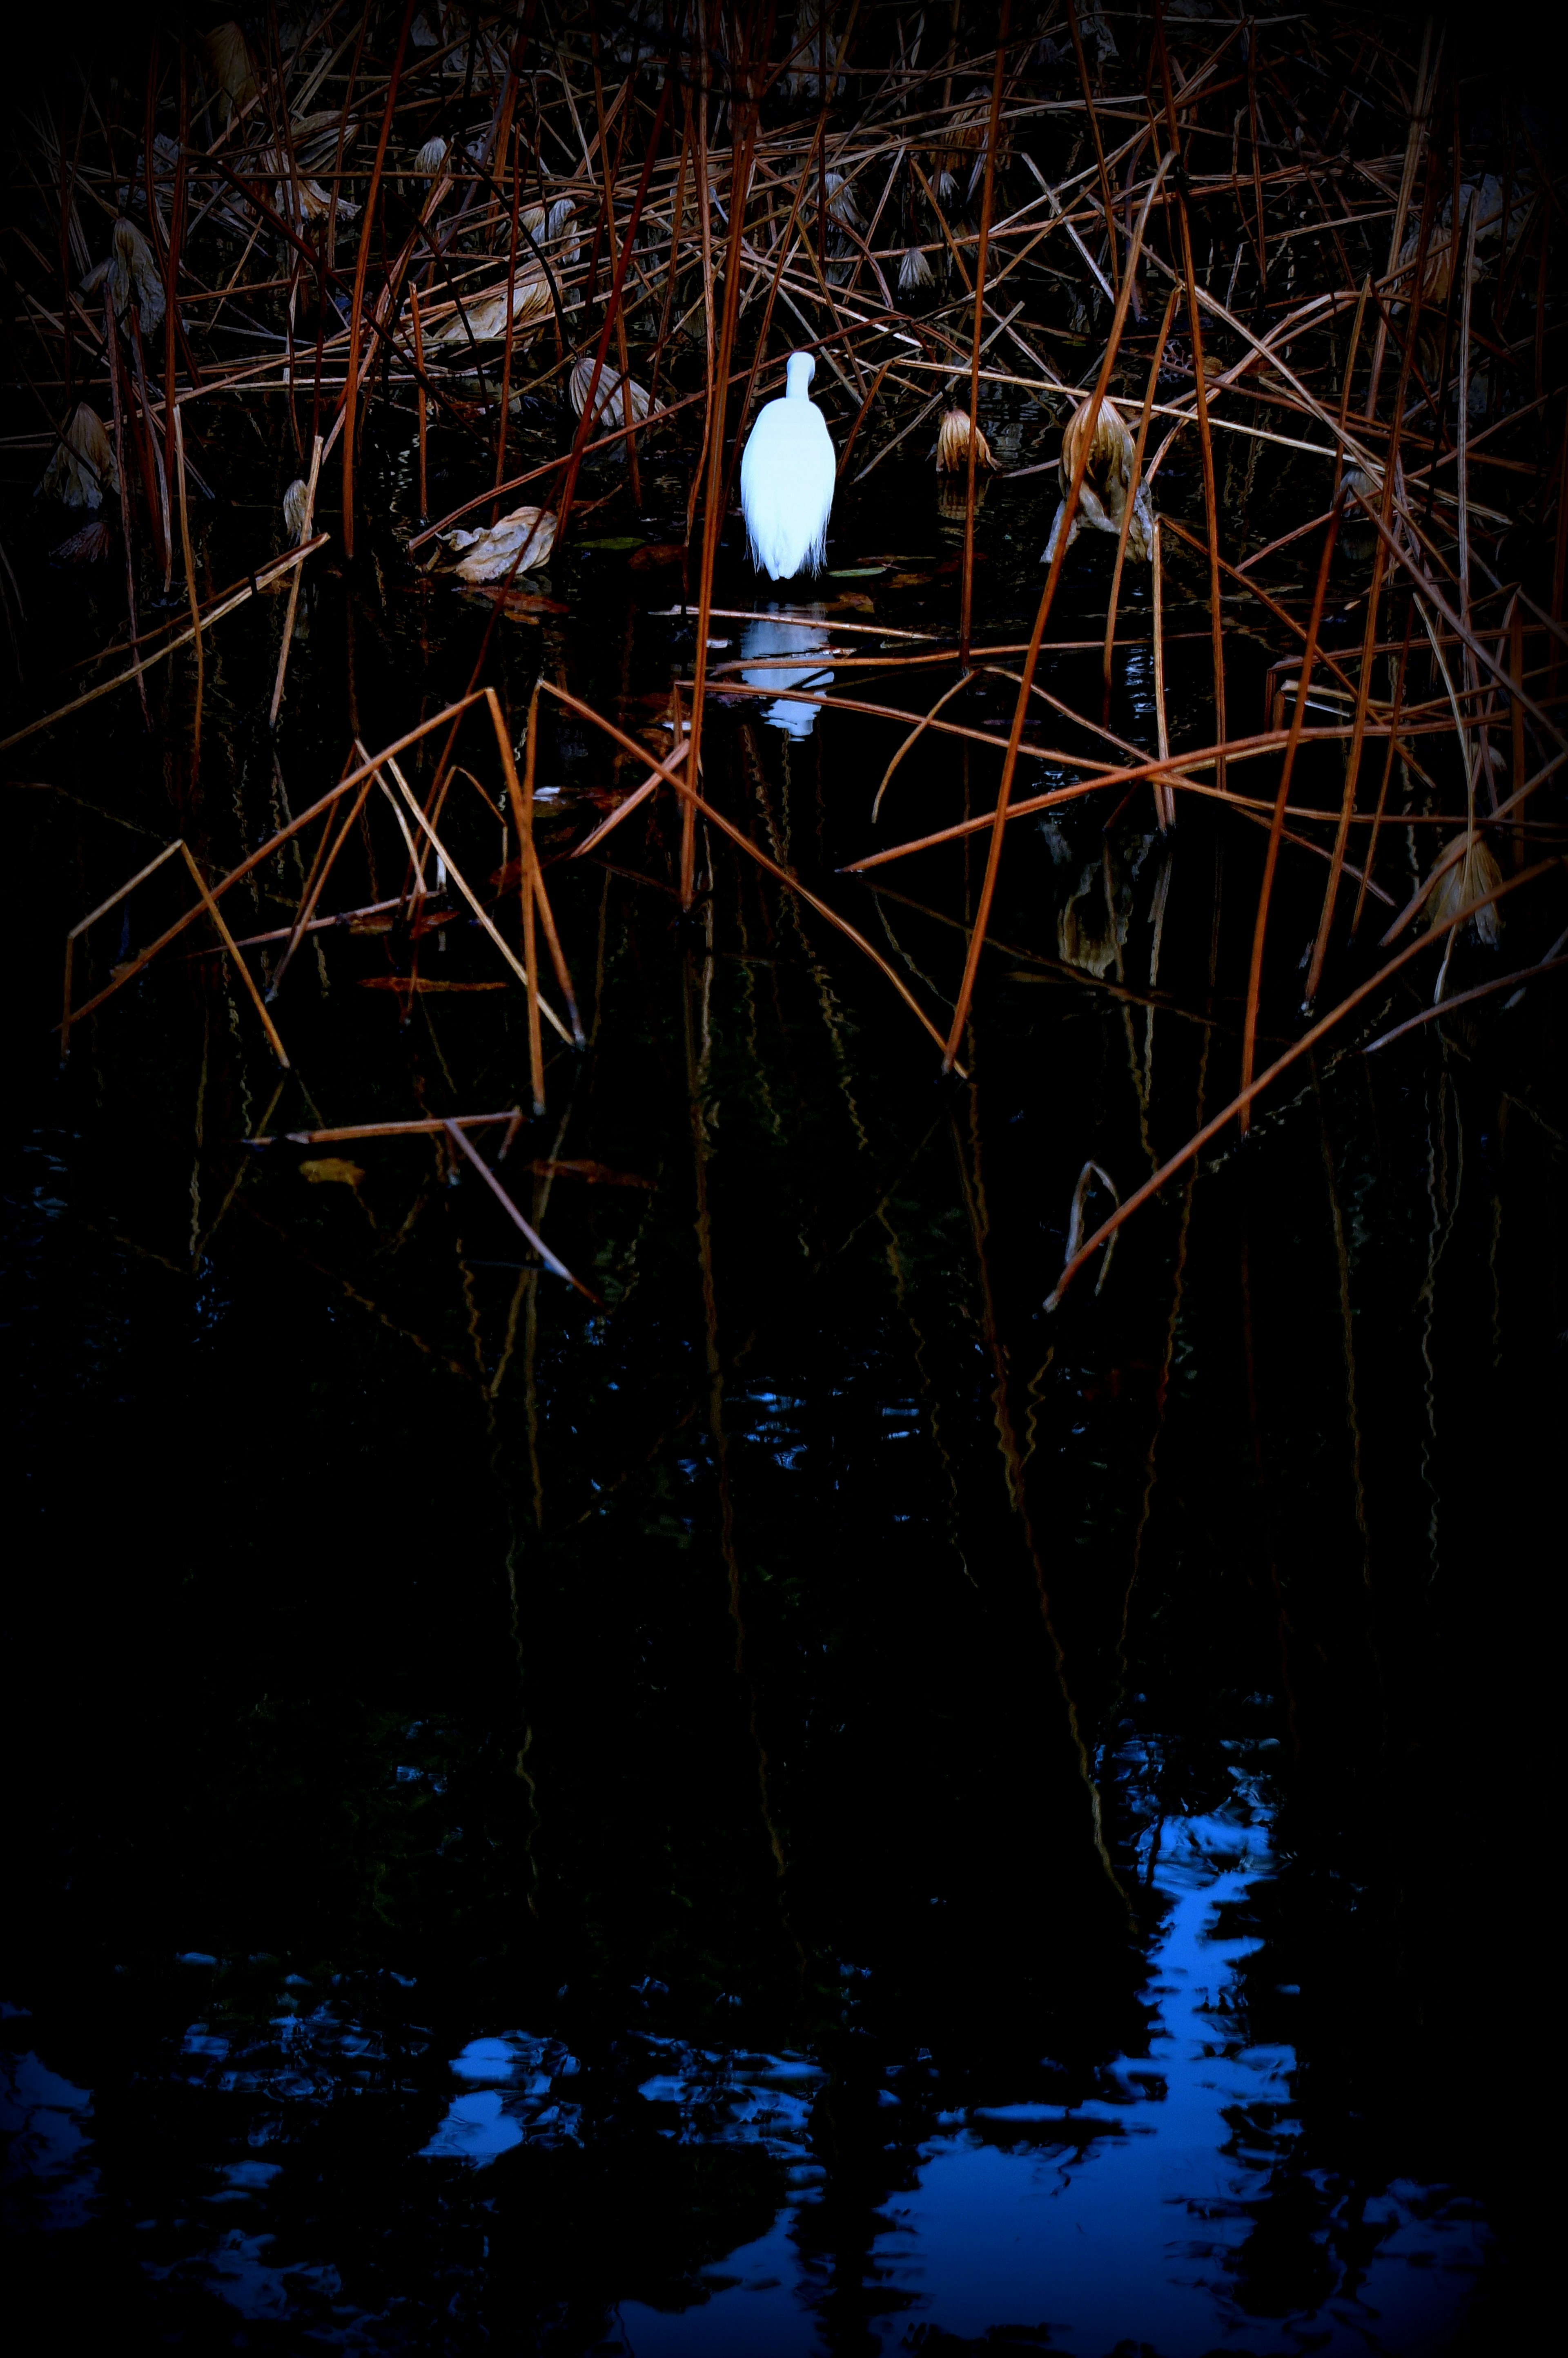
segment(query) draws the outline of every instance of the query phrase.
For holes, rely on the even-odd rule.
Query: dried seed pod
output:
[[[414,168],[419,174],[432,178],[440,172],[449,151],[448,142],[438,135],[429,139],[422,146],[416,156]]]
[[[233,113],[246,105],[257,93],[255,64],[242,27],[232,20],[221,24],[200,37],[211,74],[217,87],[220,118],[226,124]]]
[[[984,432],[972,423],[968,412],[954,405],[944,412],[940,422],[935,454],[935,465],[937,472],[968,472],[970,441],[974,443],[977,471],[982,469],[995,471],[997,465]]]
[[[1068,536],[1068,546],[1085,526],[1119,535],[1129,503],[1133,509],[1127,537],[1127,557],[1136,564],[1152,561],[1154,521],[1146,486],[1132,476],[1136,448],[1132,435],[1109,399],[1101,400],[1084,470],[1077,507]],[[1075,414],[1065,432],[1058,471],[1062,499],[1042,561],[1049,564],[1055,554],[1068,492],[1089,427],[1095,400],[1092,395]]]
[[[612,368],[602,367],[595,397],[595,422],[613,429],[628,424],[622,378]],[[593,373],[593,355],[586,355],[575,364],[568,379],[568,392],[574,411],[580,417],[587,401]],[[632,425],[642,425],[650,415],[650,398],[646,389],[633,380],[626,380],[629,393]]]
[[[911,245],[902,256],[898,272],[898,287],[903,293],[934,284],[935,274],[928,257],[920,245]]]
[[[59,499],[69,507],[99,508],[104,490],[119,491],[112,439],[100,416],[86,403],[78,406],[46,471],[39,490]]]
[[[861,217],[856,204],[853,187],[844,175],[832,171],[824,173],[823,183],[827,196],[827,207],[830,218],[842,224],[857,227],[860,224]]]
[[[287,488],[282,503],[285,526],[289,541],[297,545],[306,537],[308,517],[308,486],[303,479],[297,479]]]
[[[157,259],[146,236],[135,223],[123,216],[114,222],[110,255],[90,272],[81,284],[84,294],[107,282],[117,318],[124,319],[134,300],[143,330],[152,330],[162,321],[166,308],[165,287]]]

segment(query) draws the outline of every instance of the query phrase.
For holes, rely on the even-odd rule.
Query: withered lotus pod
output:
[[[940,422],[935,464],[939,473],[968,471],[969,447],[973,439],[977,470],[995,470],[997,465],[983,431],[973,425],[968,412],[954,405],[945,411]]]

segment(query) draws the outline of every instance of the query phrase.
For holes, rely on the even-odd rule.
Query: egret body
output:
[[[787,358],[785,395],[762,406],[741,456],[741,499],[753,563],[775,580],[821,569],[836,479],[835,454],[825,419],[806,391],[816,365],[810,353],[795,352]]]

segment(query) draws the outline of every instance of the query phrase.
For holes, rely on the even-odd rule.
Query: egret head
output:
[[[815,373],[815,358],[810,352],[795,352],[789,355],[786,365],[786,397],[805,399],[808,397],[807,389]]]

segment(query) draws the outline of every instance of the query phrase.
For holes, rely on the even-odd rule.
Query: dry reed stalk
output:
[[[324,813],[344,794],[411,746],[490,695],[489,691],[470,695],[458,705],[443,708],[348,773],[313,804],[276,832],[209,890],[214,902]],[[72,1009],[69,999],[70,951],[75,936],[180,848],[178,840],[79,924],[67,939],[67,1006],[60,1028],[63,1034],[115,993],[201,914],[204,903],[200,900],[151,944],[118,970],[110,983],[81,1006]],[[504,760],[511,760],[503,729],[500,732]],[[492,724],[498,722],[498,708],[492,707]]]
[[[689,763],[691,739],[657,770],[656,777],[667,783],[717,828],[865,953],[908,1005],[930,1037],[941,1046],[942,1037],[896,973],[858,930],[710,806],[682,778],[674,775],[676,763]],[[541,681],[542,687],[569,709],[591,722],[639,760],[645,758],[645,749],[593,708],[548,681]],[[625,815],[631,802],[651,789],[651,784],[611,816],[618,821]]]
[[[1524,672],[1523,618],[1519,598],[1516,593],[1509,609],[1509,670],[1516,690],[1523,686]],[[1511,702],[1511,763],[1510,783],[1516,787],[1522,783],[1525,772],[1524,717],[1522,706],[1516,692]],[[1523,865],[1525,854],[1522,823],[1515,827],[1513,858],[1516,870]]]
[[[1113,301],[1120,290],[1113,205],[1097,108],[1092,97],[1075,0],[1065,0],[1065,14],[1083,93],[1086,116],[1092,137],[1106,225],[1108,254],[1111,267]]]
[[[497,439],[495,485],[499,487],[504,477],[512,368],[516,322],[515,297],[520,189],[520,159],[514,128],[511,179],[511,214],[505,298],[506,317]],[[490,517],[492,528],[500,517],[499,489]]]
[[[1130,531],[1136,509],[1134,495],[1140,484],[1156,385],[1177,297],[1173,289],[1158,332],[1136,439],[1127,495],[1124,502],[1108,608],[1102,662],[1102,718],[1108,722],[1112,683],[1112,655],[1119,595]],[[1156,698],[1159,750],[1162,759],[1167,752],[1162,652],[1160,613],[1161,603],[1159,525],[1156,522],[1152,556],[1154,569]],[[1162,833],[1175,821],[1174,801],[1170,790],[1156,784],[1154,796],[1157,822]],[[1070,21],[1076,26],[1068,1]]]
[[[174,421],[174,436],[181,538],[187,581],[188,600],[192,619],[191,633],[196,657],[196,698],[194,711],[190,780],[193,788],[200,774],[201,729],[204,685],[204,665],[200,610],[195,576],[194,557],[189,523],[182,418],[177,409]]]
[[[1257,908],[1244,1020],[1240,1082],[1244,1096],[1252,1076],[1263,958],[1272,887],[1285,809],[1304,716],[1333,554],[1337,538],[1338,513],[1336,508],[1325,534],[1288,741],[1286,745]],[[1244,1105],[1241,1117],[1242,1135],[1249,1128],[1249,1108]],[[1217,764],[1217,780],[1223,776]]]
[[[277,669],[268,715],[269,727],[276,728],[283,694],[287,663],[297,617],[303,567],[296,566],[294,572],[279,653]],[[307,481],[303,520],[297,537],[301,544],[309,540],[314,518],[314,504],[323,452],[322,439],[319,434],[314,437],[310,467]]]
[[[164,469],[161,449],[154,427],[136,308],[134,303],[126,314],[130,333],[130,346],[135,365],[139,414],[135,427],[138,456],[146,485],[157,557],[162,568],[164,593],[168,594],[172,565],[172,533],[168,481]]]
[[[593,367],[567,465],[566,478],[557,507],[557,538],[563,541],[581,460],[596,420],[596,395],[608,349],[610,337],[621,305],[626,273],[631,260],[655,162],[658,143],[671,92],[671,81],[666,78],[649,137],[643,165],[595,351]],[[621,434],[630,434],[633,427],[629,398],[624,404],[626,417]]]
[[[329,814],[316,863],[304,892],[283,953],[272,975],[265,996],[268,1001],[275,1001],[297,946],[309,926],[330,873],[359,818],[375,780],[365,778],[330,850],[326,849],[330,837],[333,814]],[[363,756],[363,747],[356,741],[355,751]]]
[[[790,684],[790,700],[831,710],[893,720],[901,724],[922,720],[922,716],[901,708]],[[936,719],[932,711],[924,716],[925,728],[1005,753],[1007,741],[987,731]],[[1022,758],[1087,769],[1109,770],[1112,765],[1098,763],[1094,757],[1068,753],[1054,746],[1020,745],[1019,755]],[[779,692],[777,687],[754,685],[724,675],[716,686],[710,680],[708,692],[730,699],[774,698]],[[797,656],[758,658],[747,665],[747,669],[788,668],[800,662]],[[830,659],[832,649],[812,651],[822,662]],[[1093,728],[1075,713],[1070,716],[1077,725]],[[1029,694],[1043,694],[1031,681]],[[948,654],[940,660],[950,662],[957,658]],[[1017,681],[1021,676],[1008,673],[1006,676]]]
[[[1507,667],[1462,622],[1444,599],[1430,575],[1416,565],[1402,543],[1398,539],[1359,491],[1353,488],[1351,494],[1374,525],[1393,559],[1407,572],[1420,599],[1433,608],[1454,636],[1509,697],[1513,698],[1543,732],[1560,745],[1568,747],[1568,735],[1535,700],[1515,687]]]
[[[511,804],[519,843],[521,930],[528,992],[528,1034],[533,1107],[535,1119],[546,1111],[544,1060],[538,1006],[534,882],[535,861],[533,828],[537,729],[538,687],[536,683],[527,708],[524,775]],[[509,794],[513,792],[514,779],[508,778]]]
[[[730,188],[730,233],[725,274],[724,298],[716,371],[710,362],[708,406],[706,427],[707,480],[698,591],[698,611],[687,778],[695,780],[700,773],[700,748],[705,709],[705,687],[713,573],[723,509],[727,395],[741,289],[741,254],[745,200],[750,183],[757,131],[757,109],[751,105],[732,151],[734,161]],[[694,896],[696,800],[683,798],[680,879],[681,910],[689,911]]]
[[[988,129],[985,173],[978,244],[968,406],[969,430],[967,438],[965,525],[958,634],[962,660],[968,664],[971,632],[976,472],[979,439],[979,387],[981,337],[994,181],[994,170],[1011,0],[1000,0],[996,59]]]
[[[1004,762],[986,870],[953,1022],[944,1048],[944,1071],[952,1071],[968,1014],[1000,867],[1001,845],[1031,684],[1077,507],[1092,436],[1084,435],[1065,501],[1064,520],[1025,658],[1022,677]],[[1169,157],[1159,166],[1141,210],[1096,390],[1092,416],[1096,416],[1107,388],[1119,342],[1143,236],[1153,199],[1169,163]]]
[[[514,1107],[494,1113],[450,1117],[434,1117],[395,1121],[341,1126],[284,1133],[259,1134],[243,1138],[242,1144],[259,1150],[280,1142],[305,1144],[346,1142],[376,1138],[430,1134],[447,1130],[449,1124],[462,1129],[516,1123],[522,1117]]]
[[[1219,564],[1222,573],[1240,583],[1270,613],[1304,644],[1306,627],[1249,577],[1222,557]],[[1339,681],[1346,694],[1353,699],[1359,694],[1357,678],[1353,676],[1331,651],[1320,648],[1317,660]],[[1165,517],[1161,524],[1200,556],[1207,554],[1204,545],[1173,517]],[[1327,526],[1333,520],[1336,510],[1332,506],[1314,521],[1321,526]],[[1369,698],[1368,710],[1380,709]],[[1294,662],[1294,657],[1281,659],[1281,663]]]
[[[1531,966],[1495,978],[1423,1009],[1367,1044],[1362,1053],[1368,1055],[1401,1038],[1413,1030],[1509,987],[1524,983],[1568,965],[1568,957],[1551,956]]]
[[[1210,605],[1217,741],[1223,741],[1227,734],[1223,620],[1219,578],[1218,509],[1210,428],[1202,330],[1194,268],[1184,167],[1162,16],[1155,10],[1155,42],[1164,92],[1167,124],[1177,168],[1174,183],[1183,271],[1186,290],[1196,418],[1199,436],[1210,573]],[[1217,783],[1224,786],[1223,761],[1217,770]]]
[[[1154,692],[1158,752],[1162,763],[1168,761],[1169,750],[1164,665],[1163,598],[1163,535],[1165,518],[1156,517],[1152,547],[1152,612]],[[1168,832],[1175,818],[1173,794],[1162,774],[1153,780],[1153,797],[1157,823],[1162,833]],[[1124,530],[1132,511],[1130,502],[1123,519]]]
[[[1072,1279],[1095,1252],[1182,1167],[1224,1130],[1285,1070],[1309,1052],[1357,1006],[1384,985],[1400,968],[1450,931],[1472,918],[1477,908],[1490,903],[1559,864],[1548,860],[1496,887],[1480,902],[1467,905],[1433,932],[1424,935],[1400,951],[1318,1021],[1217,1115],[1196,1131],[1086,1240],[1075,1257],[1065,1265],[1044,1306],[1048,1312],[1057,1309]]]
[[[167,658],[194,638],[194,628],[188,626],[171,636],[165,644],[134,661],[130,668],[0,740],[0,752],[55,724],[134,679],[140,682],[146,670]],[[262,587],[324,546],[328,535],[323,535],[257,568],[254,579],[257,587]],[[255,591],[248,585],[221,601],[201,617],[200,627],[205,631],[249,600]]]
[[[416,395],[418,468],[417,489],[419,521],[422,526],[428,523],[427,483],[427,396],[425,382],[425,363],[417,284],[411,280],[409,287],[412,337],[416,372],[419,379]]]
[[[1110,787],[1144,783],[1163,776],[1183,789],[1241,806],[1245,800],[1229,788],[1201,787],[1189,773],[1216,765],[1222,755],[1229,764],[1281,752],[1288,740],[1288,730],[1271,730],[1251,737],[1228,739],[1223,746],[1211,746],[1100,773],[1078,783],[1010,804],[1009,819],[1030,816]],[[996,806],[946,827],[848,862],[841,873],[859,874],[923,850],[958,841],[995,827]],[[1350,733],[1347,728],[1303,728],[1302,742],[1342,742]],[[1327,821],[1336,817],[1332,810],[1288,809],[1285,815]],[[1082,756],[1050,755],[1054,763],[1081,769],[1087,766]],[[1565,753],[1530,783],[1529,792],[1568,757]],[[1430,734],[1449,734],[1448,722],[1433,723]],[[1250,806],[1271,811],[1271,803],[1261,802]],[[1001,741],[989,738],[986,741],[997,747]]]
[[[258,1014],[278,1063],[287,1068],[289,1065],[289,1059],[258,989],[219,910],[215,900],[188,847],[181,840],[178,847],[200,894],[201,904],[210,917]]]
[[[112,289],[105,284],[103,291],[104,342],[111,389],[116,473],[120,488],[121,525],[124,557],[128,621],[133,648],[138,641],[138,627],[134,557],[131,535],[129,488],[124,461],[121,383],[121,362],[114,319]],[[136,680],[145,727],[151,732],[151,721],[142,663],[138,657],[130,675]],[[4,741],[5,744],[16,741],[14,738]]]
[[[1326,954],[1355,798],[1370,698],[1373,654],[1386,559],[1382,543],[1376,547],[1356,693],[1356,719],[1346,762],[1340,817],[1303,1002],[1308,1011],[1315,1001]],[[1399,442],[1415,321],[1419,315],[1419,287],[1411,313],[1411,333],[1402,359],[1395,406],[1395,423],[1384,465],[1382,496],[1385,518],[1391,513],[1399,460]],[[1357,308],[1346,368],[1341,405],[1341,426],[1345,421],[1367,287]],[[1370,851],[1357,904],[1357,914],[1371,871]],[[1343,483],[1336,465],[1336,508],[1343,499]],[[1394,747],[1390,740],[1388,760],[1392,761]]]
[[[589,18],[593,82],[604,190],[603,223],[612,278],[620,276],[614,218],[615,169],[610,160],[597,22],[593,14]],[[632,377],[623,305],[616,306],[615,329],[623,406],[623,422],[633,429],[625,438],[629,481],[633,505],[640,510],[643,503],[636,453],[634,412],[630,392]],[[625,135],[630,127],[634,68],[624,87],[626,118],[617,158],[624,152]],[[649,145],[656,150],[656,136]]]
[[[597,1308],[604,1307],[600,1297],[576,1277],[546,1243],[515,1206],[514,1202],[467,1137],[464,1128],[453,1120],[441,1124],[445,1132],[459,1149],[463,1156],[478,1172],[512,1221],[537,1253],[546,1268],[568,1282]]]
[[[406,0],[387,93],[377,151],[365,200],[351,306],[346,381],[343,393],[342,522],[345,556],[351,560],[354,550],[353,522],[354,441],[360,372],[359,356],[364,285],[378,195],[405,53],[416,0]],[[335,204],[329,222],[335,222]]]

